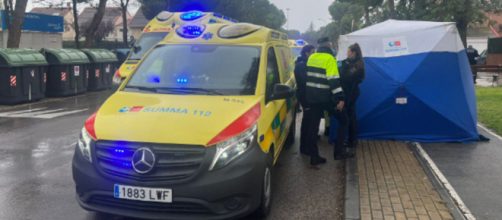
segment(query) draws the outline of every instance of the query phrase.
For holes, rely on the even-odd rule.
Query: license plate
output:
[[[140,187],[130,186],[115,184],[114,187],[114,198],[133,200],[153,202],[172,203],[172,189],[152,188]]]

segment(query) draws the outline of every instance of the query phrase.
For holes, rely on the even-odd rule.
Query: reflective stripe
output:
[[[340,77],[338,75],[334,75],[332,76],[328,76],[327,79],[330,80],[334,79],[338,79]]]
[[[343,92],[342,88],[336,88],[338,89],[333,89],[332,92],[332,94],[336,94],[342,92]]]
[[[309,72],[307,72],[307,76],[319,78],[326,79],[326,75],[324,74]]]
[[[311,87],[322,89],[328,89],[331,87],[328,85],[315,83],[309,82],[308,83],[307,81],[306,86]]]

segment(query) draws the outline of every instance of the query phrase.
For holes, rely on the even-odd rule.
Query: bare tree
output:
[[[108,20],[106,21],[102,21],[95,31],[94,40],[95,42],[99,42],[101,41],[111,34],[114,30],[114,24],[112,20]],[[91,21],[88,21],[88,22],[81,24],[80,27],[83,32],[86,32],[89,27],[91,23]]]
[[[107,0],[99,0],[97,11],[92,20],[90,24],[86,30],[84,34],[86,39],[85,38],[85,42],[84,46],[87,47],[91,47],[94,45],[96,38],[96,34],[99,26],[104,16],[106,8]]]
[[[124,45],[128,45],[128,21],[127,17],[128,13],[128,8],[130,1],[131,0],[120,0],[120,5],[122,14],[123,30],[123,39]]]
[[[77,7],[79,2],[77,1],[79,0],[72,0],[72,12],[74,20],[73,23],[73,28],[75,33],[75,37],[74,39],[76,48],[79,49],[80,47],[80,30],[78,20],[78,12]]]
[[[27,5],[28,0],[17,0],[15,6],[14,5],[12,0],[4,0],[4,4],[6,9],[6,15],[8,31],[8,35],[7,48],[19,48],[21,36],[22,27],[24,22],[25,13]],[[10,17],[12,16],[12,22]]]

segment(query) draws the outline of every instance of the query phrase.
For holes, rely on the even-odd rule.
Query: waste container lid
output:
[[[77,49],[57,49],[45,48],[41,50],[43,53],[52,55],[55,59],[51,59],[47,58],[47,61],[51,64],[88,64],[89,60],[85,53]]]
[[[16,49],[4,48],[0,48],[0,66],[8,67],[31,66],[44,66],[48,64],[44,56],[39,52],[35,50],[31,49]]]
[[[114,53],[108,50],[104,49],[82,49],[83,52],[88,56],[91,61],[91,62],[98,63],[105,63],[118,62],[118,59]]]

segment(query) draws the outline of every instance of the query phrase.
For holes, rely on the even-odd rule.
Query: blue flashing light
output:
[[[206,28],[202,25],[185,25],[183,26],[182,26],[177,29],[177,33],[182,37],[187,38],[196,38],[202,35],[205,29]]]
[[[181,77],[177,79],[176,82],[182,84],[184,84],[188,83],[188,78],[185,78]]]
[[[300,39],[296,41],[296,44],[299,46],[305,46],[306,44],[304,40]]]
[[[180,18],[185,21],[192,21],[200,18],[204,16],[204,13],[200,11],[188,11],[190,12],[186,12],[180,15]]]
[[[153,83],[157,84],[160,83],[160,76],[156,75],[149,75],[147,78],[147,82],[149,83]]]

